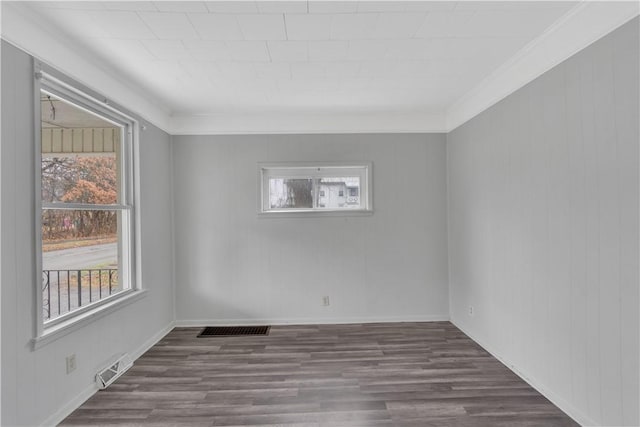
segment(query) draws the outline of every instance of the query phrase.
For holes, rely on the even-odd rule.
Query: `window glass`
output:
[[[61,152],[53,156],[43,154],[41,167],[42,173],[42,202],[57,203],[55,202],[97,204],[118,204],[119,196],[117,177],[117,158],[116,153],[106,153],[100,156],[94,156],[90,154],[77,154],[65,155]]]
[[[317,206],[318,208],[333,209],[337,208],[356,209],[360,209],[360,199],[356,196],[345,197],[345,192],[349,192],[353,189],[358,189],[360,185],[360,177],[325,177],[317,179],[317,184],[320,194]]]
[[[55,94],[56,87],[42,89],[40,98],[41,114],[40,186],[42,202],[40,237],[42,242],[41,252],[42,266],[42,318],[45,326],[58,319],[131,288],[131,205],[127,204],[125,162],[125,125],[120,125],[74,102],[88,100]]]
[[[275,166],[261,168],[262,181],[261,212],[278,211],[309,211],[370,210],[370,201],[368,197],[369,175],[369,166],[326,166]]]
[[[119,277],[119,257],[118,238],[121,225],[121,216],[118,211],[98,210],[73,210],[47,209],[42,212],[43,319],[47,321],[122,291],[124,286]]]
[[[312,179],[297,179],[275,178],[269,180],[269,194],[270,206],[272,209],[295,208],[311,208],[313,203],[312,185]]]

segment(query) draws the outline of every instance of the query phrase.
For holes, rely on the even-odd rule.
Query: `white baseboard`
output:
[[[130,353],[132,360],[136,360],[157,343],[172,330],[175,326],[175,321],[172,321],[145,342],[135,350]]]
[[[417,315],[413,316],[372,317],[349,317],[327,318],[293,318],[287,319],[275,318],[215,319],[190,319],[176,320],[175,326],[182,327],[193,327],[216,326],[226,325],[227,326],[250,325],[290,325],[351,324],[366,323],[409,322],[419,322],[450,321],[449,315]]]
[[[582,426],[596,426],[600,425],[574,406],[558,395],[540,381],[530,374],[524,371],[511,361],[505,358],[494,348],[471,333],[452,317],[450,322],[463,332],[499,361],[564,412],[575,421]]]
[[[41,426],[56,426],[66,418],[70,414],[98,391],[98,386],[94,383],[92,383],[83,390],[66,404],[41,424]]]
[[[41,424],[41,426],[56,426],[61,422],[69,415],[97,392],[99,387],[93,382]],[[174,328],[175,322],[172,321],[137,348],[130,353],[132,360],[136,360],[143,354],[159,341]]]

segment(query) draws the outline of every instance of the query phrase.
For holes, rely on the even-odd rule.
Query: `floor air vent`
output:
[[[131,358],[127,354],[123,354],[125,355],[120,356],[116,361],[104,369],[100,370],[96,375],[96,382],[99,388],[103,389],[107,387],[111,384],[125,372],[133,365]]]
[[[254,335],[268,335],[270,326],[220,326],[218,327],[206,327],[197,337],[223,336],[231,336]]]

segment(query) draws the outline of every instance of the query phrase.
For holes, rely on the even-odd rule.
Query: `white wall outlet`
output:
[[[328,306],[330,305],[330,301],[329,296],[323,296],[322,302],[323,306]]]
[[[76,368],[76,356],[77,355],[73,354],[66,357],[66,373],[69,374],[75,370]]]
[[[469,309],[468,310],[469,316],[473,316],[474,314],[474,310],[473,306],[469,306]]]

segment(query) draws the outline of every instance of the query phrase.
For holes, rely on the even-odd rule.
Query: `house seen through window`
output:
[[[369,166],[344,167],[288,166],[262,168],[262,211],[309,211],[370,210],[370,201],[367,197],[368,193],[365,189],[369,187]]]

